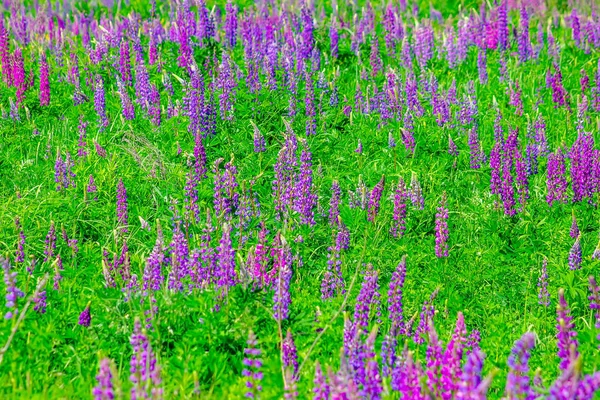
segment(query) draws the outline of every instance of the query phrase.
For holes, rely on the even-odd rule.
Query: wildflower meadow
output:
[[[600,144],[600,3],[593,0],[256,0],[0,0],[0,254],[5,302],[0,323],[0,398],[5,399],[472,399],[600,399]]]

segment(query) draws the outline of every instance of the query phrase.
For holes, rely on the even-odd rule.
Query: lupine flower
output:
[[[572,224],[570,230],[570,236],[574,239],[578,238],[580,234],[580,231],[578,226],[576,217],[574,212],[573,210],[572,219]]]
[[[538,303],[546,307],[550,306],[550,296],[548,290],[548,282],[547,263],[547,259],[544,258],[542,266],[541,274],[540,274],[537,285],[539,289],[538,296]]]
[[[582,256],[582,251],[580,243],[580,237],[578,237],[572,247],[569,253],[568,262],[570,270],[577,270],[581,268]]]
[[[40,105],[45,106],[49,105],[50,101],[50,90],[49,73],[49,69],[47,61],[44,54],[41,59],[40,66]]]
[[[529,398],[533,396],[533,392],[530,386],[529,379],[529,368],[528,364],[531,354],[531,350],[535,345],[535,337],[533,333],[527,332],[518,340],[514,344],[507,362],[510,371],[507,377],[506,389],[505,390],[508,398]]]
[[[430,324],[432,321],[435,314],[435,309],[433,303],[440,289],[436,289],[430,296],[430,298],[424,302],[421,310],[419,324],[414,332],[413,339],[416,344],[422,344],[425,340],[425,336],[429,330]]]
[[[44,262],[50,261],[49,260],[54,257],[54,252],[56,248],[56,233],[55,226],[53,221],[51,221],[50,227],[46,237],[45,242],[44,257],[45,255]]]
[[[292,274],[291,255],[289,247],[282,238],[280,234],[278,234],[277,243],[273,245],[272,253],[274,261],[273,269],[277,275],[275,282],[275,288],[273,300],[274,306],[273,304],[274,315],[277,320],[283,320],[289,318],[289,307],[291,303],[290,286]]]
[[[357,328],[367,333],[370,314],[373,306],[377,307],[377,315],[380,316],[380,299],[378,279],[378,271],[373,269],[372,265],[368,265],[364,277],[360,292],[357,298],[354,313],[354,320]]]
[[[388,306],[389,318],[391,322],[390,332],[395,336],[407,333],[404,326],[403,306],[402,302],[403,294],[403,288],[406,275],[406,254],[401,260],[393,274],[390,283],[388,293]]]
[[[449,142],[448,149],[448,153],[456,157],[459,155],[458,147],[457,146],[450,135],[448,136]]]
[[[547,202],[551,207],[556,201],[561,202],[566,202],[567,198],[566,195],[567,183],[565,175],[565,165],[564,156],[561,149],[557,149],[556,152],[548,156],[547,179],[547,193],[546,198]]]
[[[94,200],[97,201],[97,188],[93,175],[90,174],[90,175],[87,187],[87,193],[93,194],[94,196]]]
[[[463,371],[460,380],[459,386],[456,395],[456,399],[485,399],[486,397],[487,390],[491,381],[489,380],[482,380],[481,374],[483,368],[484,354],[478,349],[470,353],[463,367]]]
[[[266,144],[264,136],[262,134],[258,128],[258,126],[252,122],[254,129],[253,137],[254,141],[254,152],[258,153],[267,151],[266,150]]]
[[[416,174],[413,172],[411,177],[411,181],[409,193],[410,198],[413,205],[416,209],[423,210],[424,208],[424,198],[421,186]]]
[[[95,86],[94,99],[95,109],[99,119],[98,123],[101,130],[107,127],[109,123],[108,118],[106,112],[105,93],[103,81],[102,77],[100,75],[96,75],[95,82]]]
[[[448,216],[448,211],[446,207],[446,193],[444,192],[440,201],[440,205],[437,210],[439,211],[436,215],[436,227],[435,232],[436,240],[435,253],[438,258],[444,257],[448,257],[448,247],[447,243],[448,239],[448,226],[447,222]]]
[[[301,157],[301,161],[300,170],[294,190],[295,194],[294,209],[301,215],[300,222],[301,224],[310,225],[315,225],[314,214],[314,209],[317,203],[317,195],[313,186],[312,157],[307,141],[303,140],[302,142],[303,146]]]
[[[261,382],[263,378],[263,374],[261,370],[263,364],[261,358],[260,360],[261,351],[257,346],[257,340],[255,334],[251,331],[250,331],[246,349],[244,349],[244,353],[245,357],[243,361],[244,368],[242,374],[246,379],[245,383],[247,390],[245,397],[252,399],[257,398],[262,390]]]
[[[125,186],[122,179],[120,179],[117,186],[117,203],[116,207],[117,221],[121,233],[124,234],[128,232],[128,215],[127,194]]]
[[[217,288],[219,293],[218,296],[219,300],[224,300],[227,296],[230,288],[235,285],[237,278],[235,268],[235,251],[232,247],[231,236],[231,228],[228,224],[224,224],[222,235],[219,245],[217,256],[218,261],[216,271],[215,270]]]
[[[237,39],[237,23],[238,25],[237,16],[237,6],[232,5],[231,1],[228,1],[226,5],[225,30],[225,41],[228,46],[232,48],[235,47]]]
[[[407,204],[409,196],[404,180],[400,176],[398,184],[395,191],[393,201],[394,205],[393,222],[390,231],[393,237],[397,238],[403,236],[406,229],[406,224]]]
[[[331,195],[329,213],[329,224],[332,226],[339,226],[339,207],[341,195],[341,191],[338,181],[333,181],[331,188]]]
[[[119,51],[119,69],[120,79],[125,86],[130,86],[132,82],[131,63],[130,50],[129,41],[124,38],[121,41]]]
[[[99,369],[98,374],[96,377],[98,383],[92,390],[92,395],[94,396],[94,400],[111,400],[115,398],[115,393],[113,381],[113,377],[110,365],[110,361],[107,357],[101,360]]]
[[[385,176],[382,176],[381,180],[376,184],[371,192],[367,209],[368,209],[368,214],[367,221],[374,222],[377,215],[379,211],[380,205],[380,201],[385,185]]]
[[[0,257],[0,263],[4,272],[4,280],[6,287],[6,306],[8,309],[4,316],[5,319],[10,319],[18,314],[18,310],[17,305],[18,299],[24,297],[24,293],[16,286],[17,282],[17,271],[11,271],[11,267],[8,259]]]
[[[570,314],[570,310],[564,296],[564,289],[560,288],[559,291],[559,301],[557,307],[557,323],[556,327],[557,331],[557,336],[558,356],[561,361],[559,366],[562,371],[566,371],[569,366],[578,356],[578,350],[577,352],[578,342],[576,338],[577,333],[574,328],[574,324],[572,321],[572,317]]]
[[[159,385],[161,384],[160,372],[160,368],[157,362],[156,356],[151,346],[147,336],[142,330],[140,320],[136,317],[134,328],[130,341],[133,351],[130,363],[130,380],[133,385],[131,389],[131,396],[132,400],[151,398],[162,397],[162,390]]]
[[[356,150],[355,148],[355,153],[362,154],[363,152],[363,147],[362,143],[360,139],[358,139],[358,144]]]
[[[84,327],[89,327],[91,322],[90,305],[89,307],[89,303],[81,313],[79,317],[78,324]]]
[[[33,297],[34,308],[34,312],[35,311],[39,313],[42,314],[46,313],[47,301],[47,294],[45,290],[44,291],[40,291],[37,295]]]
[[[330,393],[330,388],[327,382],[320,365],[318,360],[315,365],[315,373],[313,393],[313,400],[325,400],[329,399]]]
[[[290,329],[288,329],[286,336],[282,344],[282,361],[285,369],[291,369],[291,375],[293,380],[297,380],[298,366],[298,356],[295,343]]]

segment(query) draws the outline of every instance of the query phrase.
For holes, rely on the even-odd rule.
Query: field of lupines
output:
[[[174,0],[0,1],[0,248],[6,303],[0,330],[0,392],[2,398],[157,398],[472,399],[591,399],[600,387],[600,288],[593,275],[600,277],[600,147],[595,144],[600,126],[600,11],[594,1],[453,1],[307,2]]]

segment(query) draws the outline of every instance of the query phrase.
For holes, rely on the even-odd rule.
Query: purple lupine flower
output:
[[[530,385],[530,379],[528,374],[529,370],[528,362],[531,355],[531,350],[535,345],[535,336],[532,332],[527,332],[518,340],[514,344],[507,362],[510,370],[507,379],[505,392],[508,398],[533,398],[534,394]]]
[[[342,270],[341,251],[348,249],[349,241],[349,232],[342,222],[340,222],[339,230],[335,239],[335,246],[328,247],[328,254],[327,269],[324,275],[321,285],[322,300],[330,298],[339,293],[345,294],[346,293]]]
[[[40,93],[39,98],[40,102],[40,106],[45,106],[49,105],[50,101],[50,92],[49,71],[49,67],[45,55],[43,55],[40,62]]]
[[[353,151],[358,154],[362,154],[363,152],[363,147],[362,143],[360,139],[358,139],[358,141],[357,148]]]
[[[314,212],[317,202],[317,195],[313,183],[312,160],[312,153],[311,153],[306,140],[302,140],[303,146],[301,156],[301,163],[300,170],[294,190],[295,201],[294,202],[294,209],[301,215],[300,223],[307,225],[315,225]]]
[[[454,332],[446,347],[441,360],[440,380],[441,384],[441,394],[443,399],[451,399],[453,394],[458,390],[458,383],[461,373],[461,363],[467,340],[466,334],[467,332],[463,314],[460,311],[458,314]]]
[[[35,294],[33,298],[34,307],[34,311],[39,312],[37,313],[43,314],[46,312],[47,304],[47,294],[45,290]]]
[[[4,25],[4,18],[0,22],[0,63],[3,79],[3,80],[7,86],[10,86],[12,82],[11,75],[12,70],[10,60],[10,55],[9,34],[7,30]]]
[[[379,211],[380,205],[380,200],[384,190],[385,186],[385,175],[380,180],[374,187],[370,194],[367,210],[368,214],[367,220],[370,222],[374,222],[377,215]]]
[[[234,74],[234,63],[230,56],[227,52],[223,52],[222,60],[218,68],[218,77],[216,82],[217,87],[220,91],[219,98],[219,103],[221,119],[230,121],[234,119],[235,89],[237,85]]]
[[[449,141],[448,142],[448,153],[453,156],[457,157],[459,155],[459,151],[457,146],[450,135],[448,137]]]
[[[45,240],[44,258],[44,262],[48,261],[54,257],[54,252],[56,249],[56,233],[55,226],[53,221],[51,221],[50,227]]]
[[[568,262],[570,270],[577,270],[581,268],[582,256],[582,251],[580,242],[580,238],[578,236],[570,250],[568,258]]]
[[[330,396],[330,387],[327,383],[326,379],[324,375],[319,362],[317,361],[315,365],[315,374],[313,391],[314,395],[313,396],[313,400],[328,400]]]
[[[559,147],[555,153],[551,153],[548,157],[547,176],[546,185],[547,183],[547,191],[546,200],[549,206],[553,205],[555,201],[566,203],[567,199],[566,191],[567,187],[567,183],[565,175],[565,169],[566,171],[564,156],[562,151]]]
[[[425,374],[427,378],[426,381],[429,392],[436,398],[442,397],[440,391],[441,387],[440,376],[442,364],[442,344],[438,337],[437,333],[431,321],[430,321],[428,329],[428,342],[426,354],[427,362]]]
[[[292,259],[290,250],[288,246],[278,232],[272,252],[274,263],[273,269],[276,274],[274,284],[276,284],[273,299],[274,318],[280,321],[289,318],[289,309],[291,302],[290,286],[292,274]]]
[[[390,283],[388,293],[388,305],[389,318],[391,322],[391,326],[390,331],[393,336],[397,336],[401,334],[407,334],[404,324],[403,307],[402,301],[403,295],[403,290],[406,274],[406,255],[404,255],[393,274]]]
[[[236,44],[237,38],[237,28],[238,24],[237,15],[237,6],[232,5],[231,0],[229,0],[226,5],[226,10],[225,25],[224,29],[225,31],[225,42],[230,48],[234,48]]]
[[[0,256],[0,264],[2,264],[2,268],[4,273],[4,280],[6,287],[6,306],[8,310],[4,316],[5,319],[10,319],[18,314],[18,310],[17,305],[18,299],[24,297],[25,294],[17,287],[17,271],[11,271],[11,267],[8,259]]]
[[[124,38],[121,41],[119,51],[119,69],[120,79],[125,86],[130,86],[132,82],[131,63],[130,50],[129,41]]]
[[[151,346],[147,335],[143,332],[140,320],[136,316],[133,332],[130,341],[133,351],[130,363],[130,380],[133,385],[131,389],[131,399],[134,400],[150,398],[162,397],[162,390],[159,385],[161,384],[160,372],[160,368],[157,362],[156,356]]]
[[[412,113],[407,109],[407,110],[403,118],[403,122],[404,126],[401,130],[401,137],[406,149],[411,154],[413,154],[416,146],[414,135],[414,130]]]
[[[448,243],[447,245],[448,237],[448,225],[447,221],[448,217],[448,210],[446,207],[446,192],[443,192],[438,209],[438,213],[436,213],[435,242],[436,243],[435,250],[437,258],[448,257]]]
[[[290,329],[288,329],[286,336],[282,344],[282,360],[284,369],[291,369],[291,376],[294,381],[298,379],[297,375],[298,371],[298,356],[296,346]]]
[[[383,70],[383,64],[380,53],[379,48],[379,41],[377,35],[373,35],[371,43],[370,62],[371,66],[372,76],[375,77]]]
[[[263,374],[261,370],[263,363],[261,359],[260,360],[261,351],[257,346],[258,342],[254,333],[250,330],[247,342],[247,348],[244,349],[244,356],[243,363],[244,369],[242,370],[242,374],[246,379],[245,385],[247,389],[245,397],[252,399],[257,398],[262,390],[261,382],[263,378]]]
[[[66,166],[59,151],[57,151],[57,156],[54,169],[55,171],[54,178],[56,185],[56,191],[60,191],[65,188],[64,185],[64,177],[66,173]]]
[[[87,122],[84,121],[83,114],[80,117],[78,127],[79,132],[78,149],[77,153],[78,157],[83,158],[84,158],[88,155],[86,148],[87,144],[85,140],[87,132]]]
[[[393,201],[394,205],[393,222],[390,231],[393,237],[397,238],[403,236],[406,229],[406,224],[407,204],[409,196],[404,180],[400,176],[398,184],[395,191]]]
[[[570,17],[573,39],[577,47],[581,47],[581,30],[578,13],[576,8],[573,8]]]
[[[581,132],[578,136],[576,140],[573,144],[570,152],[571,164],[571,173],[573,193],[573,202],[577,202],[587,198],[591,200],[594,190],[593,166],[595,157],[593,136],[589,133]]]
[[[550,296],[548,290],[548,281],[547,264],[547,260],[548,259],[544,258],[542,266],[541,274],[540,274],[537,285],[539,289],[538,296],[538,303],[546,307],[550,306]]]
[[[11,81],[13,87],[17,88],[16,95],[16,103],[15,107],[18,109],[23,101],[24,100],[25,92],[27,88],[27,84],[25,75],[23,55],[21,50],[18,46],[17,48],[15,48],[11,62],[12,66]]]
[[[600,288],[596,281],[594,276],[589,276],[589,288],[590,294],[588,298],[590,302],[590,309],[594,311],[595,328],[598,329],[600,328]],[[600,334],[598,338],[600,341]]]
[[[312,75],[308,70],[305,75],[305,107],[306,123],[306,127],[305,131],[307,136],[316,135],[316,121],[315,96],[315,86]]]
[[[577,334],[568,305],[565,299],[564,293],[564,289],[560,288],[559,291],[559,301],[557,305],[557,323],[556,327],[557,331],[557,342],[558,350],[557,354],[561,361],[559,365],[561,371],[567,370],[572,363],[576,360],[579,354],[577,349],[578,345],[578,342],[576,338]]]
[[[415,330],[413,335],[413,339],[416,344],[422,344],[425,340],[425,336],[429,330],[430,324],[433,320],[435,313],[435,309],[433,303],[439,292],[439,288],[433,291],[429,299],[424,301],[420,314],[419,324]]]
[[[231,234],[231,226],[227,224],[223,224],[222,235],[219,243],[219,247],[217,253],[217,259],[218,261],[215,272],[216,278],[216,284],[218,291],[218,300],[225,301],[231,287],[235,285],[237,278],[235,268],[235,251],[232,247]]]
[[[182,231],[180,221],[176,221],[173,231],[172,241],[170,245],[171,261],[171,270],[169,271],[168,282],[168,288],[172,290],[179,291],[183,290],[183,284],[182,279],[189,274],[189,246],[185,235]]]
[[[253,134],[254,148],[254,152],[256,153],[265,152],[266,150],[266,143],[265,139],[263,135],[258,128],[258,127],[253,121],[252,123],[254,130]]]
[[[117,187],[117,198],[116,207],[117,223],[120,228],[120,233],[124,234],[128,232],[128,213],[127,194],[125,186],[122,179],[119,179]]]
[[[377,309],[376,314],[380,316],[380,299],[378,279],[378,272],[369,264],[365,273],[363,283],[356,301],[354,315],[354,324],[359,330],[357,334],[361,331],[366,333],[368,328],[370,314],[374,305]]]
[[[407,399],[422,400],[428,399],[422,387],[423,372],[420,365],[413,360],[413,353],[405,350],[401,358],[401,362],[397,363],[392,374],[392,388],[400,392],[403,397]]]
[[[148,111],[149,101],[151,89],[149,79],[149,75],[148,70],[143,59],[144,58],[138,59],[139,58],[136,54],[135,81],[134,85],[136,94],[136,101],[140,106],[143,110]]]
[[[578,238],[580,234],[580,231],[578,226],[577,221],[575,214],[575,213],[573,210],[572,217],[572,223],[569,234],[574,239]]]
[[[485,48],[480,48],[478,52],[478,59],[477,63],[479,75],[479,80],[480,84],[485,85],[486,85],[488,81],[487,64],[487,57]]]
[[[94,200],[97,201],[97,188],[93,175],[90,174],[90,175],[87,187],[87,193],[94,194]]]
[[[554,65],[555,73],[550,75],[550,83],[552,90],[552,98],[556,108],[563,106],[569,107],[569,103],[568,94],[563,84],[562,75],[559,65],[555,62]]]
[[[481,350],[477,349],[470,353],[464,365],[455,399],[468,400],[485,399],[486,397],[487,390],[491,381],[482,379],[481,375],[485,356]]]
[[[508,0],[502,0],[498,7],[498,43],[502,51],[506,50],[509,46],[509,38],[508,15]]]
[[[214,194],[213,199],[215,212],[219,219],[223,219],[227,221],[231,220],[239,205],[239,194],[237,191],[238,186],[237,177],[238,172],[232,160],[225,164],[224,171],[221,173],[219,166],[223,159],[221,158],[215,161],[213,169],[214,174]]]
[[[15,217],[15,226],[18,232],[19,236],[15,258],[15,263],[21,263],[25,261],[25,254],[24,250],[26,239],[21,223],[19,217]]]
[[[338,57],[339,49],[339,35],[337,23],[334,16],[332,16],[329,32],[330,44],[330,49],[331,57],[334,59]]]
[[[98,374],[96,377],[98,384],[92,390],[92,394],[95,400],[113,400],[115,397],[115,391],[113,381],[113,376],[110,365],[110,360],[107,358],[103,358],[100,363]]]
[[[469,130],[469,135],[468,142],[470,150],[470,167],[473,169],[479,169],[483,160],[484,155],[481,149],[481,145],[479,139],[478,131],[476,126],[474,126]]]
[[[83,310],[79,316],[78,324],[81,326],[85,327],[89,327],[91,323],[91,316],[89,303],[84,310]]]
[[[133,120],[135,117],[135,111],[134,106],[127,92],[125,85],[121,79],[118,79],[117,83],[118,91],[119,96],[121,100],[121,105],[123,117],[127,120]]]
[[[94,99],[95,109],[99,119],[98,123],[101,130],[107,127],[109,123],[108,118],[106,112],[105,93],[103,81],[102,77],[100,75],[96,75],[95,80],[95,86]]]
[[[518,37],[518,49],[519,61],[522,63],[526,62],[532,55],[532,51],[530,38],[529,33],[529,15],[525,3],[522,3],[520,10],[520,29]]]

